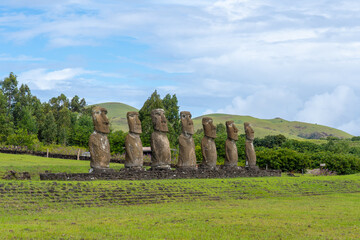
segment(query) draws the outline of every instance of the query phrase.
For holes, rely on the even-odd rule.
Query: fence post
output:
[[[47,156],[46,156],[48,159],[49,155],[49,149],[47,147]]]
[[[81,160],[79,159],[80,155],[80,149],[78,149],[77,156],[77,160]]]

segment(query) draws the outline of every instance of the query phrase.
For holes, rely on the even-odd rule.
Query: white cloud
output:
[[[43,61],[46,59],[42,58],[33,57],[25,55],[12,56],[5,54],[0,54],[0,61]]]
[[[50,90],[61,87],[65,87],[69,85],[71,81],[76,81],[75,77],[77,77],[88,72],[83,69],[79,68],[66,68],[61,70],[53,71],[49,71],[46,69],[41,68],[39,69],[35,69],[25,72],[21,73],[18,77],[19,81],[27,84],[35,89],[44,90]]]
[[[301,106],[301,100],[297,97],[296,93],[292,92],[288,89],[280,88],[264,88],[256,91],[244,98],[240,96],[236,96],[232,101],[232,103],[224,108],[219,109],[215,112],[223,113],[227,113],[239,115],[250,115],[255,117],[264,118],[270,118],[281,117],[289,119],[294,115]]]
[[[358,106],[360,103],[360,99],[355,93],[353,89],[347,86],[339,86],[333,90],[334,91],[315,95],[305,102],[304,106],[302,110],[298,112],[296,119],[307,122],[320,124],[334,127],[345,126],[349,126],[349,123],[351,123],[352,119],[356,119],[360,114],[360,110],[353,106]]]

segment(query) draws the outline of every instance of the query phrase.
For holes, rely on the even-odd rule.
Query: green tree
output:
[[[2,81],[0,81],[1,88],[7,100],[7,113],[8,115],[11,113],[14,106],[14,103],[15,97],[18,91],[17,84],[18,84],[17,77],[17,76],[13,74],[13,72],[12,71],[9,75],[9,77],[7,77]]]
[[[178,144],[178,138],[181,132],[180,118],[178,102],[177,98],[175,94],[171,96],[172,95],[168,94],[162,99],[163,106],[164,104],[165,115],[168,121],[168,127],[169,131],[168,135],[170,144],[172,147],[176,147]]]
[[[42,127],[42,137],[45,143],[51,144],[52,143],[56,142],[57,132],[57,127],[53,113],[51,111],[46,114],[45,120]]]
[[[118,130],[120,131],[115,131],[110,133],[108,136],[110,147],[111,154],[115,154],[119,153],[121,154],[125,152],[125,140],[127,133],[122,132],[124,131]]]
[[[58,134],[58,143],[60,144],[67,145],[69,141],[71,128],[71,112],[68,108],[64,107],[62,107],[58,114],[58,119],[56,120],[57,124]]]
[[[92,118],[89,115],[81,114],[78,117],[74,126],[74,130],[72,131],[70,144],[73,145],[84,147],[88,147],[88,144],[89,138],[94,129]]]
[[[21,118],[18,122],[17,124],[19,129],[25,129],[31,134],[36,134],[38,133],[38,129],[37,122],[35,116],[33,116],[31,108],[28,106],[21,108]]]
[[[86,102],[84,98],[83,97],[80,101],[80,98],[76,95],[71,99],[70,106],[70,110],[73,112],[77,112],[79,113],[83,111],[86,105]]]
[[[150,146],[150,143],[151,135],[153,131],[151,115],[151,111],[154,109],[160,108],[164,109],[164,106],[160,97],[156,90],[152,93],[152,94],[145,102],[142,108],[140,109],[139,114],[139,118],[141,122],[142,126],[142,131],[141,138],[143,146]]]
[[[3,93],[2,92],[1,88],[0,90],[0,133],[0,142],[2,142],[6,140],[7,136],[8,136],[13,133],[14,129],[14,127],[13,123],[10,119],[10,118],[7,114],[7,100]]]

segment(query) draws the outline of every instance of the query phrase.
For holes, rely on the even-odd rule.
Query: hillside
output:
[[[255,132],[255,137],[263,137],[267,135],[274,135],[281,134],[287,137],[292,139],[311,138],[318,138],[322,137],[333,136],[343,138],[351,138],[351,135],[343,131],[326,126],[295,121],[288,121],[280,118],[270,119],[260,119],[249,116],[244,116],[224,114],[210,114],[208,115],[201,116],[193,119],[194,123],[195,130],[202,128],[201,118],[205,116],[213,118],[215,124],[221,123],[225,124],[226,121],[233,120],[237,126],[240,134],[244,134],[243,125],[244,122],[250,122]]]
[[[94,104],[98,106],[99,106],[103,107],[107,109],[108,113],[107,115],[110,121],[111,127],[114,130],[121,130],[127,132],[128,130],[128,126],[126,116],[127,112],[132,111],[137,111],[139,110],[133,107],[122,103],[114,102],[106,102],[108,103],[104,103]],[[92,105],[88,107],[91,107],[95,105],[93,105]]]
[[[239,134],[244,134],[243,125],[244,122],[250,122],[254,129],[256,137],[263,137],[267,135],[274,135],[281,134],[291,139],[312,138],[317,138],[329,136],[334,136],[342,138],[351,138],[351,135],[343,131],[326,126],[295,121],[288,121],[280,118],[270,119],[260,119],[249,116],[244,116],[224,114],[210,114],[208,115],[200,116],[193,119],[195,130],[202,129],[201,119],[205,116],[212,117],[215,124],[221,123],[225,124],[226,121],[233,120],[239,129]],[[110,102],[104,103],[95,104],[104,107],[108,110],[108,116],[113,130],[117,130],[128,131],[128,127],[126,117],[126,113],[129,111],[138,111],[138,109],[122,103]]]

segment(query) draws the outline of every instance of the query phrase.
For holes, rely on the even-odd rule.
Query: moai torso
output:
[[[158,131],[154,131],[151,136],[151,148],[152,152],[151,159],[151,164],[152,168],[157,168],[161,169],[163,168],[167,169],[170,168],[171,160],[171,154],[169,145],[169,141],[167,137],[166,133]]]
[[[237,166],[238,162],[238,152],[236,144],[237,143],[233,140],[227,139],[225,144],[226,152],[224,166],[235,167]]]
[[[190,112],[184,111],[183,110],[180,114],[181,119],[182,131],[181,135],[179,137],[179,148],[178,165],[177,163],[178,168],[189,168],[196,169],[197,165],[196,164],[196,159],[195,146],[194,141],[192,136],[194,132],[193,123]]]
[[[141,123],[138,117],[139,114],[136,112],[128,112],[127,115],[127,119],[129,127],[129,132],[125,140],[125,167],[128,168],[142,168],[143,164],[143,150],[142,143],[140,137],[141,132],[142,134]]]
[[[249,167],[256,167],[256,155],[255,150],[253,145],[254,135],[254,131],[250,125],[249,123],[244,123],[244,126],[246,137],[245,149],[246,159],[247,162]]]
[[[236,142],[238,139],[238,130],[235,125],[233,121],[227,121],[226,124],[227,133],[227,137],[228,137],[225,144],[225,154],[226,152],[224,166],[231,167],[237,167],[238,161],[238,152],[236,144]]]
[[[140,135],[138,134],[129,133],[126,137],[125,142],[125,167],[134,168],[132,167],[141,168],[143,165],[143,150],[142,143],[140,137]]]
[[[108,119],[106,115],[108,111],[104,108],[98,107],[94,107],[92,111],[92,115],[94,126],[95,131],[90,135],[89,142],[89,149],[91,156],[90,166],[94,169],[108,169],[110,161],[110,145],[108,140],[107,135],[110,132],[109,127],[109,123]]]
[[[209,168],[211,169],[216,167],[217,157],[217,153],[215,141],[216,135],[216,129],[211,118],[205,117],[202,120],[203,127],[204,131],[204,136],[202,140],[201,145],[203,160],[201,164],[202,169],[203,168]]]
[[[167,121],[165,117],[163,109],[154,109],[151,113],[152,120],[154,131],[151,136],[151,149],[152,153],[151,160],[151,165],[153,169],[170,169],[171,159],[170,145],[166,133],[168,132]]]
[[[98,133],[99,132],[95,132],[91,134],[89,141],[89,148],[91,156],[91,162],[90,164],[91,168],[97,169],[97,168],[101,169],[105,168],[109,168],[110,158],[110,147],[108,139],[106,134]]]

